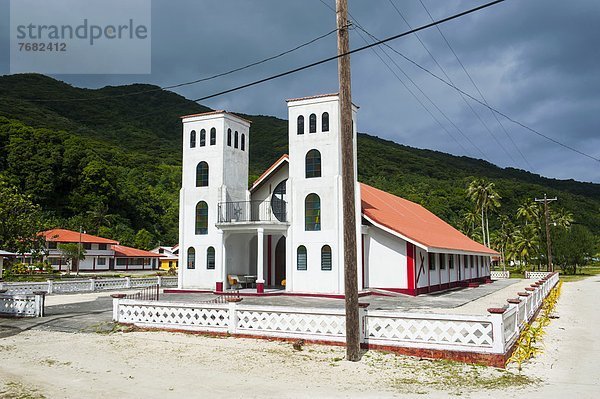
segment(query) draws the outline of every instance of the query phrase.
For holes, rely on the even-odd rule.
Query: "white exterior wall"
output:
[[[183,118],[183,149],[182,188],[180,192],[180,221],[179,288],[214,288],[217,281],[221,281],[222,253],[223,233],[215,226],[218,220],[218,203],[224,201],[244,201],[250,199],[247,190],[248,176],[249,123],[232,115],[224,113],[217,113]],[[199,235],[195,234],[195,221],[196,207],[199,201],[205,201],[208,205],[208,234]],[[209,182],[207,187],[196,187],[196,167],[202,161],[207,162],[209,167]],[[210,246],[215,247],[215,269],[206,269],[207,251]],[[234,147],[234,131],[238,131],[241,145],[241,135],[245,134],[245,151]],[[195,269],[188,269],[187,257],[190,246],[196,250]],[[202,129],[206,129],[206,145],[200,148],[200,133]],[[216,145],[210,145],[210,129],[216,128]],[[196,146],[190,149],[190,137],[192,129],[196,131]],[[227,146],[227,129],[232,129],[231,146]],[[227,257],[234,256],[229,250]]]
[[[342,212],[342,191],[339,123],[339,104],[337,95],[288,102],[289,122],[289,177],[287,189],[291,212],[287,214],[291,223],[286,249],[288,253],[286,290],[297,292],[343,293],[344,288]],[[320,198],[321,213],[320,220],[320,231],[305,231],[305,198],[312,193],[317,194]],[[321,177],[305,178],[305,156],[312,148],[321,152]],[[330,245],[332,252],[332,271],[321,271],[321,248],[325,245]],[[356,183],[356,205],[358,270],[361,271],[360,258],[360,202],[359,187]],[[297,270],[297,249],[301,244],[307,248],[307,270]],[[309,118],[312,113],[317,115],[317,133],[309,133],[310,122]],[[329,132],[322,132],[322,115],[325,111],[329,113]],[[297,119],[300,115],[304,116],[304,134],[297,135]],[[356,132],[354,138],[354,146],[356,155]],[[356,122],[356,107],[353,118]],[[355,177],[356,175],[356,157],[355,159]]]
[[[425,287],[429,286],[429,280],[428,276],[429,272],[428,265],[428,253],[423,249],[419,247],[415,247],[415,260],[414,258],[415,266],[415,277],[417,280],[416,287],[418,288]]]
[[[99,244],[91,244],[91,249],[85,250],[85,259],[79,261],[79,270],[84,271],[88,271],[99,270],[97,271],[109,270],[110,259],[114,259],[114,252],[112,249],[110,244],[107,244],[107,250],[99,250]],[[61,251],[57,249],[49,249],[47,258],[58,258],[62,257]],[[106,265],[98,265],[97,258],[106,258]],[[63,259],[61,267],[63,271],[67,269],[66,260]],[[60,266],[56,265],[53,265],[53,269],[58,270]],[[94,264],[94,259],[96,260],[95,265]]]
[[[395,288],[404,289],[408,287],[407,274],[407,246],[405,241],[386,232],[380,229],[371,227],[365,237],[365,260],[366,266],[365,273],[367,276],[367,287],[376,288]]]

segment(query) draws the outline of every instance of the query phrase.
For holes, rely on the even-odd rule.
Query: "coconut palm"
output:
[[[502,215],[499,219],[500,223],[500,228],[493,235],[492,233],[491,241],[494,249],[498,250],[500,252],[503,265],[503,270],[505,270],[507,258],[507,252],[509,251],[509,247],[513,244],[513,235],[516,228],[506,215]]]
[[[538,205],[532,199],[527,199],[523,204],[519,206],[516,214],[517,218],[524,221],[526,226],[531,223],[539,224],[540,215],[540,211]]]
[[[484,179],[474,179],[469,185],[467,189],[467,197],[474,202],[476,211],[481,215],[481,226],[483,242],[484,245],[490,246],[489,233],[489,226],[488,213],[490,209],[494,210],[500,207],[500,201],[501,197],[495,189],[495,184]]]
[[[569,228],[574,221],[574,218],[572,213],[563,208],[560,208],[555,211],[551,211],[551,219],[555,224],[557,226],[565,229]]]

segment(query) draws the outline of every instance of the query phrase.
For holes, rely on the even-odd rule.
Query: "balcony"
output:
[[[218,224],[226,223],[230,224],[239,223],[287,223],[287,206],[286,202],[280,199],[275,199],[271,201],[248,201],[222,202],[218,204]]]

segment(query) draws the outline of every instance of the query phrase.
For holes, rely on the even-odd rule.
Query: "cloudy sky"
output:
[[[441,30],[488,103],[508,116],[546,135],[596,158],[600,157],[600,0],[508,0],[483,11],[440,25]],[[494,164],[524,169],[549,177],[600,182],[600,163],[549,141],[500,116],[496,119],[488,109],[460,94],[388,48],[363,51],[352,56],[353,99],[359,106],[359,131],[390,139],[402,144],[487,159]],[[144,82],[165,86],[209,76],[277,54],[335,29],[335,15],[323,2],[333,6],[335,0],[219,0],[153,0],[151,4],[152,18],[152,73],[147,75],[54,75],[60,79],[78,86],[89,87]],[[251,88],[206,101],[207,106],[251,114],[266,114],[286,118],[286,98],[337,91],[336,63],[333,62]],[[391,47],[416,63],[479,99],[479,93],[436,28],[431,28],[418,34],[422,43],[414,35],[389,42]],[[420,0],[349,0],[350,12],[356,23],[373,36],[382,38],[406,31],[409,25],[415,27],[431,22]],[[222,78],[180,88],[176,92],[193,99],[327,57],[336,53],[335,35],[331,35],[307,47],[262,65]],[[470,0],[422,0],[435,20],[484,3]],[[8,0],[0,0],[0,51],[7,54],[10,21]],[[351,34],[351,47],[363,46],[369,37],[356,27]],[[3,55],[0,59],[0,74],[9,73],[9,59]]]

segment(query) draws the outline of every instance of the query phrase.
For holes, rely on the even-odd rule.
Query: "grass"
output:
[[[600,273],[600,265],[588,265],[588,266],[577,267],[577,274],[565,274],[563,270],[557,269],[561,274],[560,279],[565,282],[570,282],[579,281],[592,276],[599,275]],[[506,270],[510,272],[510,278],[519,279],[525,279],[524,272],[519,272],[514,270],[513,268],[507,267]]]
[[[46,397],[40,393],[35,389],[26,386],[20,383],[14,382],[6,382],[3,387],[0,384],[0,399],[45,399]]]

